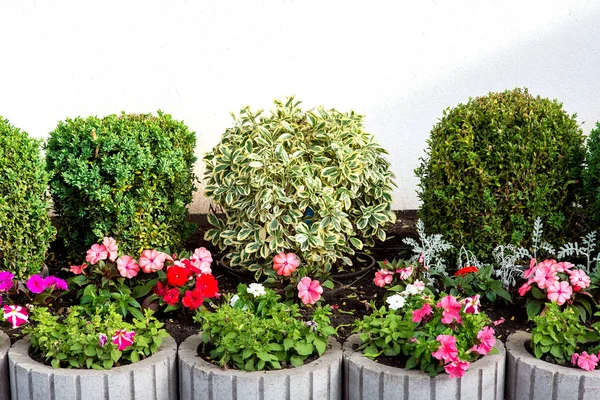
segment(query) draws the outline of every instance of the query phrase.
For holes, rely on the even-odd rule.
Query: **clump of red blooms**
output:
[[[478,272],[478,268],[473,266],[467,266],[455,271],[457,272],[453,275],[455,276],[459,276],[463,277],[469,274],[473,273]]]

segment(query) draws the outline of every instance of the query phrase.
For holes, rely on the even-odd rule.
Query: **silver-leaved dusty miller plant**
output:
[[[424,265],[440,274],[444,274],[446,270],[445,260],[440,254],[452,248],[452,244],[442,238],[441,234],[426,235],[425,231],[425,227],[422,220],[418,220],[416,225],[419,242],[412,238],[407,238],[403,239],[403,242],[408,245],[412,246],[414,254],[410,261],[417,262],[420,257],[423,257],[423,261]],[[426,274],[426,278],[430,280],[429,274]]]
[[[600,256],[600,251],[593,256],[596,245],[596,232],[594,231],[584,237],[581,246],[578,242],[567,243],[561,246],[557,255],[559,258],[577,256],[586,258],[586,265],[577,264],[576,267],[585,271],[588,275],[592,273],[592,268],[593,266],[595,271],[598,267]]]

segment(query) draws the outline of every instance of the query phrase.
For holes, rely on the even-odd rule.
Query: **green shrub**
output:
[[[585,191],[588,202],[587,205],[586,213],[594,227],[596,230],[600,225],[600,122],[597,122],[595,128],[591,130],[587,142],[587,167],[585,171],[584,179]]]
[[[39,272],[44,262],[47,250],[56,233],[48,214],[50,205],[47,193],[48,177],[40,151],[39,141],[29,137],[26,133],[13,126],[0,116],[0,270],[10,270],[20,279]]]
[[[188,213],[186,206],[191,202],[195,178],[193,174],[195,135],[181,122],[159,111],[157,116],[132,114],[110,115],[101,119],[96,117],[69,119],[59,123],[56,129],[52,131],[46,148],[48,168],[51,173],[50,188],[60,222],[59,234],[63,239],[70,257],[77,260],[83,251],[106,236],[114,236],[124,254],[136,254],[144,249],[163,248],[179,249],[191,229],[186,219]]]
[[[584,158],[583,136],[574,116],[567,115],[559,102],[530,95],[527,90],[516,89],[472,99],[467,103],[445,111],[442,119],[434,126],[428,141],[427,155],[415,172],[420,179],[419,197],[423,201],[419,216],[431,232],[441,233],[454,244],[463,244],[481,260],[490,260],[492,248],[500,242],[527,246],[536,216],[545,222],[550,237],[556,237],[555,244],[568,229],[576,212],[581,190],[582,166]]]
[[[227,129],[218,145],[205,156],[207,185],[205,192],[219,207],[224,217],[209,215],[209,220],[215,228],[208,231],[204,237],[229,252],[231,264],[257,272],[257,276],[264,272],[274,273],[271,267],[273,256],[282,251],[294,251],[311,272],[326,273],[332,268],[351,263],[347,255],[353,255],[355,251],[374,244],[374,238],[386,240],[385,226],[396,219],[391,207],[392,173],[384,156],[387,152],[376,143],[372,135],[364,131],[362,124],[363,116],[320,108],[304,112],[292,96],[285,104],[275,100],[276,107],[269,116],[261,116],[262,110],[254,113],[247,107],[242,109],[232,128]]]

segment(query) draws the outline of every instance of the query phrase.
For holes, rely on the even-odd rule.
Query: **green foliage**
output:
[[[56,233],[48,214],[50,205],[47,193],[48,177],[40,151],[40,142],[28,136],[27,133],[11,125],[8,121],[0,117],[0,270],[7,270],[12,272],[20,279],[39,272],[44,262],[47,250]]]
[[[124,322],[121,315],[117,314],[114,307],[110,307],[93,315],[88,320],[83,309],[78,306],[70,307],[70,313],[65,318],[50,314],[47,308],[34,308],[30,317],[30,324],[24,330],[31,338],[33,348],[40,351],[46,359],[54,368],[71,368],[106,369],[132,362],[136,362],[155,353],[162,343],[163,338],[168,336],[167,332],[162,328],[163,324],[154,318],[148,309],[142,319],[134,319],[133,323]],[[115,331],[121,329],[135,332],[134,343],[120,352],[111,339]],[[106,335],[108,339],[105,345],[101,346],[99,339],[100,334]]]
[[[191,227],[186,222],[187,210],[185,206],[191,202],[195,179],[193,174],[195,135],[181,122],[159,111],[157,116],[149,114],[132,114],[110,115],[101,119],[96,117],[69,119],[60,123],[50,136],[46,149],[48,168],[51,174],[50,188],[60,222],[59,236],[63,238],[70,257],[76,257],[93,243],[100,241],[105,236],[113,236],[119,243],[125,254],[138,254],[144,249],[149,249],[170,247],[176,249],[181,247]]]
[[[493,271],[493,266],[484,266],[474,272],[453,277],[447,276],[442,277],[443,290],[448,291],[451,295],[464,298],[478,294],[489,301],[493,303],[500,298],[507,302],[511,302],[511,297],[509,292],[503,288],[501,281],[492,277]]]
[[[540,315],[533,318],[535,325],[532,331],[532,337],[531,346],[536,357],[548,361],[553,361],[559,364],[567,364],[570,360],[571,355],[576,351],[578,346],[586,342],[586,327],[579,322],[579,318],[576,312],[571,308],[566,308],[562,309],[555,303],[547,303],[544,312]]]
[[[587,202],[586,213],[596,230],[600,225],[600,122],[597,122],[595,128],[591,130],[587,142],[587,167],[584,172],[584,184]]]
[[[485,261],[490,261],[493,247],[499,243],[510,243],[530,248],[529,235],[536,216],[546,221],[549,234],[558,241],[571,223],[581,191],[582,166],[585,154],[582,133],[574,116],[567,115],[559,102],[530,95],[527,90],[516,89],[472,99],[467,103],[444,111],[444,116],[432,129],[425,158],[415,172],[420,179],[419,196],[423,203],[418,215],[432,232],[441,232],[453,243],[462,243],[479,258]]]
[[[215,228],[208,231],[204,237],[229,252],[231,265],[246,268],[257,273],[273,272],[271,266],[273,256],[282,251],[292,251],[316,273],[328,273],[332,267],[340,269],[352,262],[347,256],[364,247],[373,246],[375,238],[386,240],[385,227],[396,220],[391,209],[393,178],[389,163],[383,156],[388,153],[375,142],[373,136],[363,130],[361,115],[317,108],[308,112],[301,109],[292,96],[284,103],[275,100],[276,107],[269,116],[262,116],[262,109],[254,114],[248,106],[242,109],[232,128],[227,129],[218,145],[205,156],[207,186],[205,192],[219,207],[224,214],[222,218],[210,214],[209,220]]]
[[[265,294],[255,297],[249,294],[245,285],[239,285],[237,298],[230,298],[213,313],[203,308],[198,310],[195,319],[200,322],[205,352],[210,348],[210,359],[222,367],[230,366],[247,371],[278,369],[291,365],[302,366],[307,358],[322,355],[326,350],[329,337],[337,332],[330,324],[330,312],[327,308],[315,307],[310,321],[305,321],[297,304],[282,303],[280,297],[268,288]],[[230,300],[234,305],[227,304]]]

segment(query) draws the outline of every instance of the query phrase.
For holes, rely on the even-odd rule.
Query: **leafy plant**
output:
[[[425,225],[423,220],[419,219],[416,225],[417,232],[419,237],[419,241],[412,238],[404,238],[403,242],[408,245],[412,246],[413,252],[416,254],[412,257],[412,261],[417,260],[436,273],[441,274],[446,272],[446,261],[442,255],[445,252],[452,249],[453,245],[444,239],[442,234],[434,234],[428,235],[425,230]]]
[[[146,249],[181,248],[186,235],[190,233],[190,225],[186,222],[187,212],[186,205],[191,202],[195,179],[193,174],[195,135],[182,123],[159,111],[158,115],[144,114],[109,115],[101,119],[96,117],[68,119],[59,123],[55,130],[51,132],[46,148],[47,164],[51,175],[50,186],[55,210],[60,222],[59,235],[63,240],[71,259],[75,259],[82,251],[106,236],[111,236],[117,239],[125,253],[135,255]]]
[[[327,274],[333,269],[341,270],[352,263],[349,257],[359,250],[373,245],[376,238],[382,241],[386,239],[385,226],[395,221],[395,215],[391,210],[393,178],[389,163],[384,157],[387,152],[376,143],[372,135],[363,130],[361,115],[320,108],[304,112],[299,106],[300,102],[291,97],[285,103],[275,100],[275,108],[269,116],[262,116],[262,110],[253,113],[248,106],[243,108],[235,119],[234,126],[226,130],[219,144],[204,157],[207,183],[205,194],[218,206],[208,218],[214,228],[206,232],[204,237],[228,252],[231,265],[255,272],[257,277],[264,273],[275,274],[268,264],[274,255],[286,250],[295,252],[312,273]]]
[[[451,295],[464,298],[469,296],[480,295],[484,297],[489,301],[495,303],[499,297],[509,302],[511,299],[510,293],[505,290],[500,280],[493,278],[493,268],[490,264],[479,268],[469,266],[457,271],[454,277],[446,276],[441,279],[445,289],[448,290]],[[464,273],[460,272],[471,268],[474,270]]]
[[[29,137],[27,133],[11,125],[8,120],[0,117],[0,270],[9,270],[20,279],[39,272],[43,266],[48,248],[56,233],[56,229],[52,226],[49,216],[50,203],[47,193],[48,177],[40,151],[40,141]]]
[[[483,261],[490,262],[493,247],[501,242],[529,248],[531,244],[527,236],[537,216],[547,222],[549,233],[558,242],[564,234],[569,232],[581,193],[584,156],[583,136],[574,115],[569,116],[558,102],[530,95],[527,89],[516,89],[471,99],[466,103],[444,111],[444,117],[432,128],[426,155],[415,172],[420,179],[419,197],[423,202],[418,214],[430,231],[443,232],[450,243],[461,243]]]
[[[587,166],[584,172],[584,184],[586,196],[586,214],[589,218],[594,228],[597,229],[600,224],[600,122],[597,122],[595,126],[590,132],[587,141],[587,157],[586,155]]]
[[[309,357],[322,355],[327,347],[328,338],[337,332],[330,325],[330,313],[329,308],[315,307],[310,317],[303,317],[297,304],[282,303],[280,296],[270,289],[265,289],[262,285],[252,284],[250,288],[239,284],[237,294],[233,297],[226,296],[227,301],[212,313],[204,308],[198,310],[195,318],[201,325],[204,354],[209,354],[210,360],[223,367],[229,366],[247,371],[283,368],[287,366],[302,366]]]

